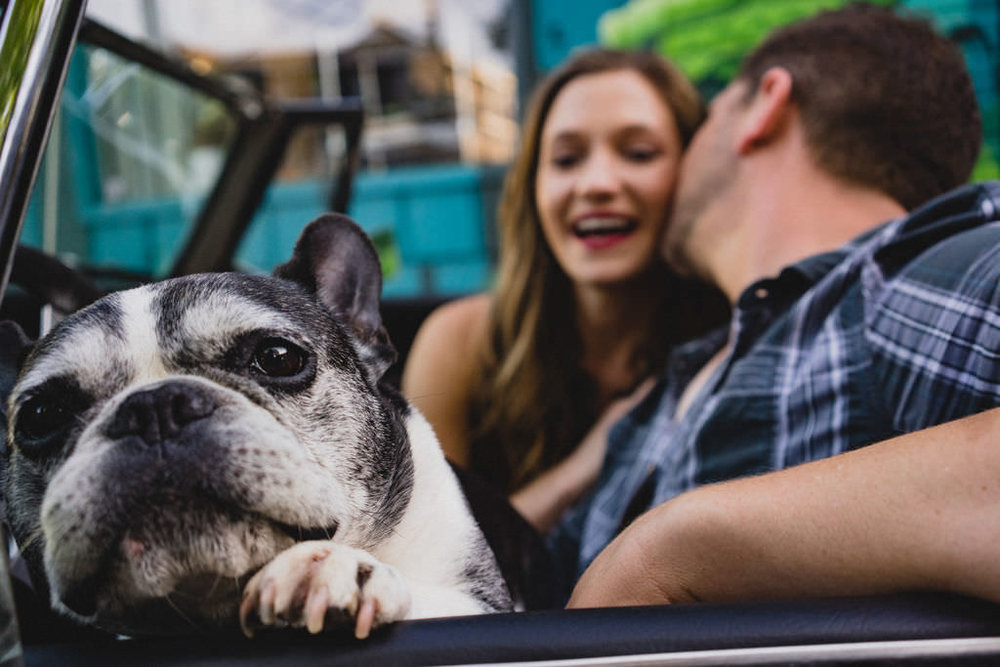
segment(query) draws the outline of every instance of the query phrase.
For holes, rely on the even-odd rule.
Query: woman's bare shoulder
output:
[[[443,450],[450,459],[460,465],[467,465],[469,451],[468,436],[468,417],[469,403],[478,375],[479,366],[477,359],[486,336],[486,330],[492,298],[489,294],[479,294],[453,300],[437,308],[425,319],[418,332],[407,358],[402,379],[402,391],[425,416],[437,432]]]
[[[468,340],[484,333],[493,299],[490,293],[481,293],[455,299],[440,306],[431,313],[422,325],[418,335],[424,334],[452,341]]]
[[[435,384],[444,380],[440,375],[465,377],[469,372],[485,338],[492,298],[491,294],[483,293],[455,299],[437,307],[422,323],[413,342],[404,373],[404,389],[416,382],[431,382]]]

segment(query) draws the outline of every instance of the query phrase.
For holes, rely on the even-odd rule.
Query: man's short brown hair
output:
[[[922,19],[901,16],[888,9],[857,3],[836,11],[827,11],[774,32],[745,59],[738,76],[755,90],[764,72],[776,66],[789,70],[793,79],[793,100],[799,106],[807,141],[819,166],[833,176],[884,191],[909,210],[937,195],[963,184],[969,178],[981,145],[981,120],[973,85],[960,51]]]

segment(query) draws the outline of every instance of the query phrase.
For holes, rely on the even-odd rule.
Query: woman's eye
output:
[[[627,159],[634,162],[648,162],[654,159],[660,155],[660,151],[658,149],[651,147],[642,146],[624,149],[624,154]]]
[[[580,156],[577,154],[563,153],[565,154],[558,154],[553,156],[551,160],[552,165],[560,169],[564,169],[572,167],[580,161]]]
[[[305,368],[307,357],[305,352],[292,343],[278,339],[266,339],[259,344],[251,358],[250,363],[252,370],[269,377],[292,377],[298,374]]]

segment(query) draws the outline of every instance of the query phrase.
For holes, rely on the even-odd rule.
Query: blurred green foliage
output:
[[[751,50],[774,28],[804,18],[824,9],[832,9],[848,4],[849,0],[631,0],[619,8],[607,11],[600,18],[597,29],[599,41],[606,46],[625,49],[653,49],[671,58],[694,82],[708,100],[735,76],[743,56]],[[999,123],[995,84],[977,80],[985,132],[984,143],[971,180],[978,181],[1000,177],[999,147],[996,128]],[[934,20],[946,15],[953,20],[960,13],[968,25],[975,25],[977,20],[993,23],[994,7],[987,12],[977,5],[952,2],[915,2],[904,0],[869,0],[874,4],[899,7],[918,11]],[[996,77],[996,56],[995,52],[985,75]],[[953,35],[954,30],[944,30],[945,34]]]
[[[31,45],[35,36],[40,20],[42,8],[42,0],[22,0],[8,4],[8,10],[13,13],[8,17],[1,17],[9,24],[0,47],[0,139],[5,137],[22,77],[26,67]]]
[[[401,255],[397,240],[392,229],[388,228],[373,230],[369,235],[378,254],[383,274],[383,278],[387,279],[392,277],[401,267],[402,262]]]
[[[609,46],[628,49],[651,48],[669,57],[709,96],[717,91],[733,78],[743,57],[774,28],[811,15],[821,10],[843,6],[848,0],[769,0],[765,2],[737,0],[632,0],[620,8],[606,12],[598,23],[598,40]],[[882,0],[876,4],[892,5],[894,0]]]

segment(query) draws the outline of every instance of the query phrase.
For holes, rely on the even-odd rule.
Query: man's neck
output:
[[[740,224],[718,246],[711,259],[713,278],[733,304],[748,286],[760,279],[776,275],[785,267],[812,255],[833,250],[859,235],[887,221],[905,214],[905,210],[895,200],[880,192],[838,182],[812,169],[772,172],[770,178],[761,178],[758,183],[749,183],[739,201]],[[788,174],[787,178],[773,178],[774,173]]]
[[[784,268],[810,256],[835,249],[859,235],[906,212],[896,201],[881,193],[835,182],[828,178],[812,179],[792,178],[792,182],[774,179],[748,189],[750,195],[737,198],[742,212],[739,224],[732,227],[733,233],[721,240],[710,259],[710,268],[714,268],[713,279],[734,306],[744,290],[758,280],[776,275]],[[729,340],[694,377],[680,397],[675,416],[678,420],[683,417],[716,369],[730,352],[733,341]]]

